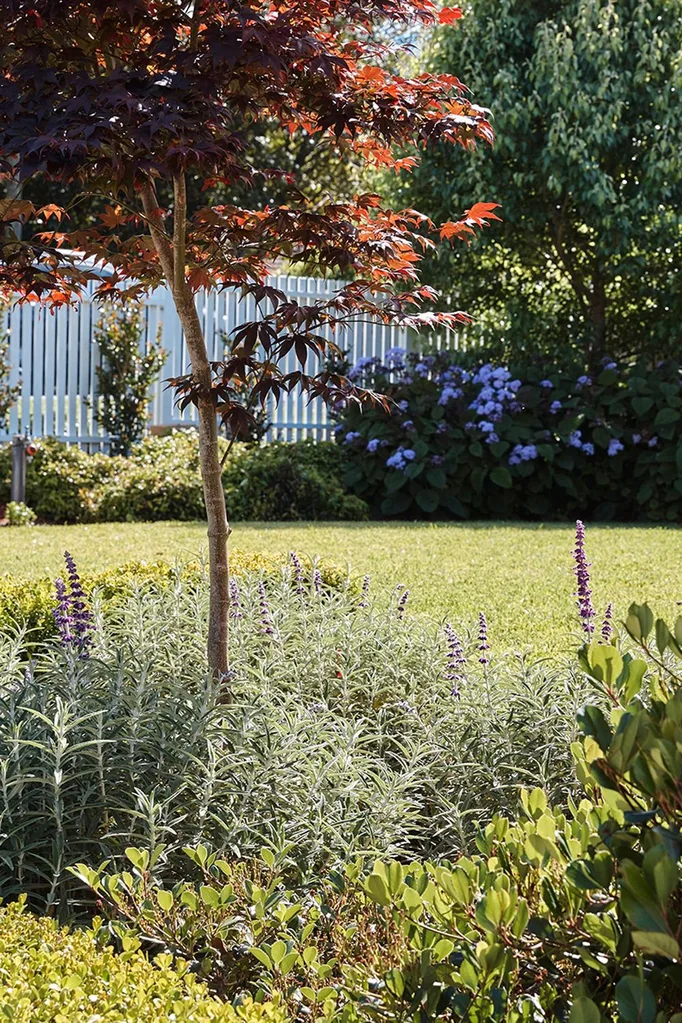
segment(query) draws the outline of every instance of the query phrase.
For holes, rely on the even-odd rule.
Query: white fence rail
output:
[[[53,436],[92,450],[108,448],[108,438],[95,419],[99,351],[94,339],[94,328],[101,312],[98,304],[87,297],[74,308],[62,308],[53,313],[34,303],[13,307],[8,314],[10,383],[20,385],[20,395],[10,414],[8,428],[0,433],[0,441],[27,430],[34,437]],[[168,290],[158,288],[144,303],[145,338],[160,335],[167,359],[151,393],[149,426],[160,427],[191,425],[197,416],[192,406],[180,413],[166,380],[189,372],[189,362],[182,330]],[[253,298],[231,289],[220,292],[202,292],[196,300],[205,330],[210,360],[219,361],[223,353],[223,338],[239,324],[260,318]],[[284,395],[278,407],[268,409],[269,439],[293,440],[309,436],[323,438],[330,434],[325,405],[315,400],[309,406],[303,397]],[[378,323],[358,323],[335,338],[339,346],[348,350],[351,362],[363,356],[382,356],[390,347],[408,347],[407,330]],[[268,282],[304,304],[330,295],[343,285],[340,281],[285,276],[270,278]],[[290,352],[284,370],[294,370],[295,356]]]

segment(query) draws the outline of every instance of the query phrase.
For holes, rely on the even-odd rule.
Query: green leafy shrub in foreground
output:
[[[16,1023],[82,1023],[99,1020],[109,1023],[205,1023],[285,1023],[285,1014],[271,1004],[259,1006],[249,1002],[237,1009],[212,997],[203,985],[179,962],[172,965],[170,956],[157,956],[153,965],[141,952],[129,950],[123,955],[116,955],[111,948],[99,948],[91,932],[59,929],[53,920],[35,917],[24,911],[23,901],[0,908],[0,1017]]]
[[[584,738],[573,746],[585,795],[562,810],[552,808],[541,788],[522,792],[522,813],[517,823],[498,815],[479,833],[477,853],[448,863],[378,860],[367,875],[358,863],[294,887],[285,876],[286,861],[265,848],[260,866],[229,864],[202,847],[187,850],[195,877],[168,889],[156,873],[160,851],[128,850],[131,869],[117,876],[82,865],[75,872],[101,899],[110,922],[103,930],[124,939],[146,939],[188,957],[228,998],[247,990],[262,996],[276,992],[296,1019],[331,1018],[345,1021],[387,1019],[522,1023],[682,1023],[682,675],[682,617],[671,630],[645,607],[632,606],[625,626],[642,656],[620,651],[618,642],[593,642],[582,651],[581,662],[599,697],[578,715]]]
[[[193,520],[205,518],[196,431],[184,430],[161,437],[149,437],[134,446],[128,457],[91,454],[52,438],[43,439],[27,470],[27,501],[41,522],[55,523]],[[235,444],[225,464],[224,484],[230,517],[234,520],[366,520],[368,507],[360,498],[345,491],[342,480],[345,462],[344,453],[332,443],[306,441],[289,444],[255,445]],[[11,447],[0,447],[0,502],[9,500],[11,480]]]

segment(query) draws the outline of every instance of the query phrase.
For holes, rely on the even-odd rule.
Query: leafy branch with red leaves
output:
[[[431,0],[190,0],[89,0],[6,0],[0,51],[0,174],[13,186],[0,204],[0,293],[53,306],[76,301],[87,283],[99,298],[134,298],[161,284],[169,287],[187,340],[192,372],[174,382],[181,403],[194,402],[198,410],[202,472],[208,522],[211,596],[207,660],[216,676],[228,680],[228,527],[218,451],[218,419],[228,424],[234,437],[247,430],[254,409],[295,389],[327,403],[381,401],[325,367],[339,349],[322,334],[337,335],[360,318],[375,318],[420,329],[466,322],[465,313],[440,313],[422,308],[436,296],[419,284],[419,262],[436,238],[466,238],[496,217],[494,203],[476,203],[461,218],[436,226],[415,210],[386,210],[377,194],[360,195],[347,202],[310,202],[288,174],[288,203],[253,209],[227,204],[188,208],[187,178],[248,189],[261,172],[243,145],[244,129],[267,120],[333,149],[339,160],[353,152],[374,166],[411,169],[425,147],[445,142],[469,148],[494,137],[484,110],[473,103],[464,85],[453,75],[419,74],[407,77],[386,70],[386,47],[376,32],[384,24],[435,26],[455,22],[463,12],[457,7],[438,9]],[[230,287],[253,295],[262,315],[232,332],[224,361],[210,364],[194,298],[198,289]],[[73,186],[78,195],[107,201],[96,225],[70,231],[68,209],[35,206],[20,197],[21,185],[39,176]],[[280,260],[300,265],[310,275],[335,275],[350,281],[336,295],[303,304],[265,285],[265,277]],[[281,369],[286,354],[293,352],[300,367],[294,374]],[[162,204],[161,191],[173,200]]]

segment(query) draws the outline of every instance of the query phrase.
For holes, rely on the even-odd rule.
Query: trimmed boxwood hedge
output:
[[[158,955],[152,964],[139,950],[127,950],[122,956],[109,947],[99,947],[92,932],[58,927],[53,919],[35,917],[24,910],[24,899],[0,908],[0,1018],[17,1023],[83,1023],[105,1020],[110,1023],[214,1023],[285,1023],[285,1012],[271,1003],[257,1004],[250,1001],[236,1008],[211,996],[205,984],[189,973],[182,962],[173,963],[170,954]]]

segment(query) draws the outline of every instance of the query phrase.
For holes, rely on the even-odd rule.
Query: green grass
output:
[[[469,524],[238,524],[234,527],[233,545],[246,550],[285,552],[294,549],[349,564],[356,573],[369,573],[376,585],[406,584],[410,588],[412,609],[442,618],[472,623],[479,610],[486,611],[494,644],[500,649],[531,649],[538,654],[573,650],[577,633],[574,615],[572,561],[573,529],[567,525],[485,523]],[[195,557],[205,544],[204,524],[151,523],[147,524],[109,524],[0,530],[0,571],[24,577],[55,575],[61,570],[61,552],[70,549],[83,571],[93,571],[134,559],[156,560]],[[587,540],[597,607],[601,610],[612,599],[618,615],[622,616],[631,601],[648,601],[657,614],[673,618],[677,613],[676,601],[682,600],[682,530],[672,527],[588,526]]]

